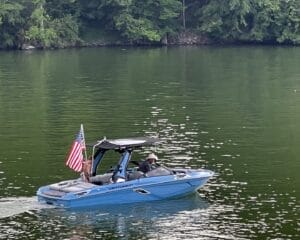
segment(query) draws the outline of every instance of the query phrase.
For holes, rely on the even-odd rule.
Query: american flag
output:
[[[81,127],[79,132],[72,146],[66,162],[66,165],[72,169],[77,172],[80,172],[82,169],[83,159],[84,159],[82,151],[85,150],[85,142],[84,135],[83,126],[81,123]]]

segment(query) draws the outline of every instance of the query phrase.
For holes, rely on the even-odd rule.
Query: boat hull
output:
[[[115,183],[100,186],[85,183],[80,180],[73,180],[43,187],[38,190],[37,195],[39,201],[61,207],[68,208],[89,207],[101,205],[123,204],[141,202],[154,201],[184,196],[194,192],[199,188],[203,186],[213,174],[213,172],[208,170],[203,170],[199,171],[191,171],[183,176],[181,175],[172,175],[142,178],[130,181]],[[65,187],[63,186],[69,184],[69,186]],[[60,184],[63,187],[59,188]]]

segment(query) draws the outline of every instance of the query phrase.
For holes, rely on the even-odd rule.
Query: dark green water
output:
[[[23,52],[0,52],[0,239],[300,239],[300,192],[300,48],[246,47],[187,47],[180,48],[131,49],[113,48]],[[104,137],[118,137],[159,135],[166,143],[156,149],[161,162],[171,166],[205,167],[216,172],[216,176],[196,195],[177,200],[114,207],[110,209],[97,209],[72,212],[54,209],[45,209],[36,203],[35,192],[39,186],[78,176],[63,165],[69,147],[79,129],[80,123],[84,124],[87,143]],[[136,158],[142,158],[145,152],[141,151]]]

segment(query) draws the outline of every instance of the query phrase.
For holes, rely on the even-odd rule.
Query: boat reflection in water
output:
[[[50,218],[53,223],[67,226],[73,231],[68,231],[63,234],[68,239],[79,239],[88,237],[92,238],[96,236],[135,239],[146,239],[153,238],[157,239],[159,234],[161,238],[166,237],[173,233],[166,233],[171,229],[181,229],[183,232],[186,224],[191,228],[193,224],[189,224],[189,221],[195,221],[196,217],[198,222],[205,222],[208,216],[207,211],[209,204],[200,198],[197,193],[183,198],[151,202],[128,204],[116,205],[112,205],[90,208],[68,209],[55,208],[51,209],[43,209],[38,214],[39,218],[39,222],[47,222]]]

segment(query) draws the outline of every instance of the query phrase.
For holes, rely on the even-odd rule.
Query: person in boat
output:
[[[155,168],[156,160],[157,162],[158,158],[154,153],[150,153],[145,160],[141,163],[139,165],[138,171],[142,171],[140,172],[146,173],[150,171]]]
[[[90,182],[91,173],[92,161],[90,157],[89,159],[83,162],[82,173],[82,177],[85,182]]]

